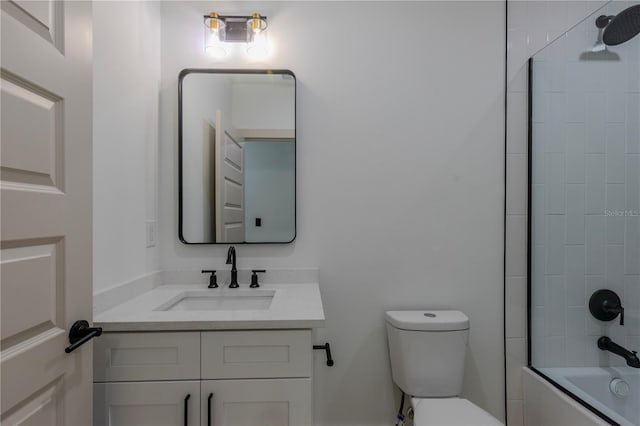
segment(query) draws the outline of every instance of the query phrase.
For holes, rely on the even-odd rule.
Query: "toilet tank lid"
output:
[[[385,314],[386,321],[395,328],[406,330],[427,331],[444,331],[467,330],[469,327],[469,319],[465,314],[459,311],[451,310],[409,310],[405,311],[387,311]]]

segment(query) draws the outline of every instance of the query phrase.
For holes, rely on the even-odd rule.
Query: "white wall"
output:
[[[93,213],[94,293],[138,277],[159,268],[158,247],[147,248],[145,227],[148,220],[155,221],[157,217],[158,113],[158,101],[160,70],[160,47],[158,41],[160,37],[160,5],[154,2],[95,2],[93,8],[94,78],[93,91],[94,103],[93,144],[94,161]]]
[[[267,83],[256,83],[250,84],[237,82],[233,86],[233,111],[232,116],[233,124],[236,129],[264,129],[291,130],[295,128],[295,88],[293,78],[286,80],[286,84],[275,79],[282,79],[283,75],[276,75]]]
[[[298,79],[298,237],[291,245],[237,246],[239,267],[319,267],[321,290],[327,319],[325,328],[318,331],[317,342],[330,341],[337,365],[326,368],[320,353],[316,354],[315,409],[318,425],[386,425],[393,421],[398,401],[391,380],[383,316],[386,309],[421,308],[459,308],[472,319],[464,394],[500,418],[504,416],[503,332],[504,76],[505,15],[503,2],[265,2],[255,3],[162,2],[162,59],[160,177],[161,256],[163,268],[223,268],[227,246],[190,247],[177,242],[177,81],[179,70],[188,67],[263,67],[293,69]],[[268,16],[275,51],[267,64],[252,64],[237,58],[217,63],[203,55],[202,15],[213,10],[226,14],[248,14],[256,10]]]

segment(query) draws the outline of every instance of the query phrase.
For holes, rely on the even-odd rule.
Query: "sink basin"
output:
[[[236,290],[226,290],[220,294],[213,291],[186,291],[181,293],[164,304],[155,309],[155,311],[220,311],[243,310],[265,310],[269,309],[275,294],[275,290],[252,290],[248,291]]]

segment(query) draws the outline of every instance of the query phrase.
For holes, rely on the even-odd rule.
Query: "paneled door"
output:
[[[221,380],[207,380],[201,382],[201,426],[306,426],[312,425],[311,388],[311,378],[300,378],[299,379]]]
[[[3,425],[49,425],[86,426],[91,424],[92,386],[92,344],[86,344],[70,354],[65,354],[70,326],[78,319],[92,320],[92,12],[91,2],[3,0],[1,4],[1,128],[0,211],[1,215],[0,270],[0,348],[1,404],[0,421]]]
[[[179,381],[172,381],[99,383],[95,384],[95,395],[94,421],[93,426],[197,426],[201,425],[200,414],[200,381]]]
[[[216,146],[215,150],[216,166],[216,204],[222,208],[216,208],[216,242],[243,242],[245,238],[244,213],[244,159],[243,140],[238,133],[232,126],[228,119],[221,111],[216,110]]]

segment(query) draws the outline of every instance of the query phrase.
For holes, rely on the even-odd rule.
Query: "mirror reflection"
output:
[[[243,243],[290,243],[295,237],[295,178],[296,174],[295,121],[295,77],[291,71],[233,70],[185,70],[180,73],[179,88],[179,235],[181,241],[188,244]]]

